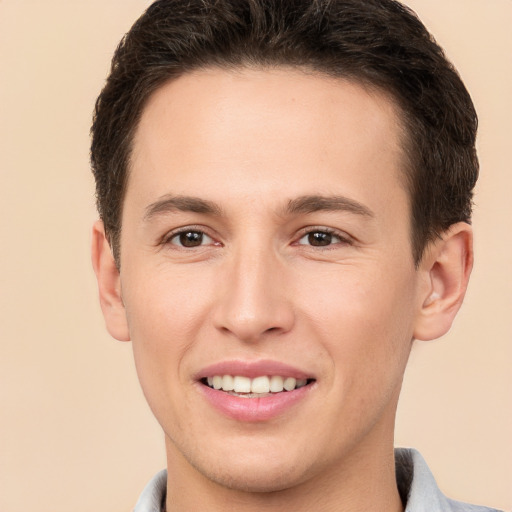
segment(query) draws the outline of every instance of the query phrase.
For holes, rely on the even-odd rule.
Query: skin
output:
[[[466,223],[457,224],[427,248],[418,268],[414,264],[410,239],[410,203],[402,178],[404,162],[399,118],[394,105],[385,95],[348,82],[288,69],[205,70],[188,74],[160,88],[148,101],[136,133],[122,220],[120,272],[114,263],[100,221],[93,229],[93,263],[98,279],[101,302],[109,331],[118,340],[132,340],[137,372],[147,400],[165,433],[169,475],[167,510],[314,510],[402,510],[394,475],[393,440],[394,420],[402,379],[413,339],[433,339],[447,332],[463,298],[472,264],[471,229]],[[314,376],[315,381],[303,399],[282,414],[263,422],[235,421],[211,406],[198,390],[197,373],[206,366],[226,360],[283,362]],[[177,231],[183,227],[201,234],[200,246],[182,247]],[[336,207],[319,208],[320,198],[337,198]],[[297,207],[304,196],[314,196],[311,208]],[[209,211],[197,211],[197,200],[208,201]],[[309,231],[328,241],[319,247]],[[195,202],[178,200],[182,196],[193,197]]]

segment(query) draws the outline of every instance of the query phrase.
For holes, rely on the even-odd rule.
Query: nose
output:
[[[214,320],[216,328],[243,342],[256,342],[272,336],[278,336],[291,330],[295,321],[295,315],[291,300],[291,291],[286,282],[288,273],[285,265],[276,254],[269,250],[242,250],[231,256],[222,274],[222,283],[219,287],[219,293],[217,305],[214,315]]]

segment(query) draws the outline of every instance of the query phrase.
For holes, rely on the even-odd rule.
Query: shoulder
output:
[[[455,512],[503,512],[496,509],[483,506],[474,505],[462,502],[452,500],[448,499],[451,508],[448,510]]]
[[[447,498],[440,490],[424,459],[418,451],[411,449],[404,449],[400,448],[395,450],[397,482],[403,500],[406,504],[405,512],[501,512],[496,509],[464,503]]]
[[[132,512],[161,512],[165,510],[165,505],[167,482],[167,470],[162,470],[153,477],[143,490],[135,507]]]

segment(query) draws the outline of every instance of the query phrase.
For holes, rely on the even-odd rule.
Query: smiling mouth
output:
[[[291,377],[282,377],[277,375],[269,376],[260,376],[253,378],[235,375],[216,375],[201,379],[201,382],[212,389],[225,392],[230,395],[245,398],[261,398],[274,395],[280,393],[293,391],[311,384],[316,380],[312,379],[298,379]]]

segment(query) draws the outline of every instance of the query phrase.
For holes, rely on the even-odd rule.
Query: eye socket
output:
[[[336,244],[344,243],[348,243],[347,240],[329,230],[323,230],[317,229],[308,232],[299,239],[297,243],[300,245],[309,245],[315,247],[325,247]]]
[[[167,242],[173,245],[185,248],[193,248],[212,244],[213,242],[212,238],[207,235],[203,232],[198,230],[188,229],[174,234],[169,238]]]
[[[165,242],[169,244],[183,248],[195,248],[210,245],[214,245],[215,241],[208,235],[204,232],[198,229],[192,229],[188,228],[174,233],[169,236]],[[338,244],[346,244],[350,243],[347,239],[328,229],[313,229],[303,235],[296,243],[299,245],[306,245],[314,247],[326,247]]]

